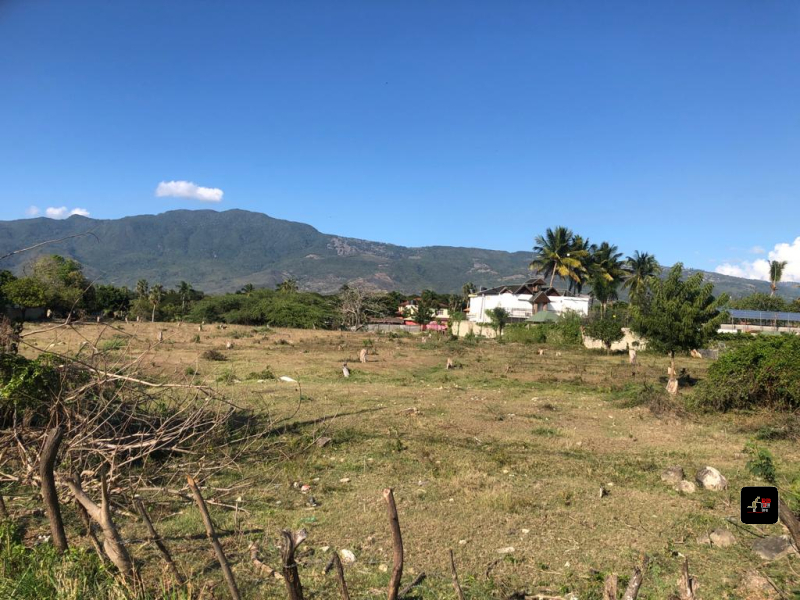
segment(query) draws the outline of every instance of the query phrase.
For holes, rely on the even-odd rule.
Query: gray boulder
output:
[[[736,539],[730,531],[726,529],[716,529],[710,533],[709,537],[712,544],[714,546],[725,548],[733,545],[736,543]]]
[[[661,476],[661,480],[669,484],[673,485],[678,483],[684,479],[684,472],[681,466],[672,466],[662,471]]]
[[[796,552],[788,536],[772,536],[756,540],[752,545],[753,551],[761,558],[766,561],[771,561],[776,560]]]
[[[695,478],[698,484],[703,488],[716,491],[720,491],[726,489],[728,485],[727,479],[716,469],[710,466],[706,466],[697,472]]]

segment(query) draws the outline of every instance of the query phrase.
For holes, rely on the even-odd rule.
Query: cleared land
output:
[[[83,336],[115,356],[136,356],[152,345],[141,365],[152,379],[213,384],[234,404],[290,418],[278,427],[274,452],[246,457],[240,464],[213,477],[207,497],[240,509],[209,508],[220,529],[231,533],[222,538],[245,597],[285,598],[282,583],[258,576],[248,558],[248,543],[258,540],[264,561],[278,567],[276,543],[280,529],[305,527],[310,534],[300,558],[300,573],[310,598],[338,598],[333,575],[321,575],[329,556],[324,547],[352,550],[357,562],[344,567],[354,599],[382,596],[391,570],[391,538],[380,490],[394,487],[406,549],[406,583],[423,570],[428,576],[418,593],[425,598],[452,598],[447,549],[453,548],[467,598],[506,597],[513,592],[563,594],[574,591],[581,598],[599,598],[603,577],[612,570],[627,578],[643,552],[652,557],[640,598],[665,598],[674,592],[683,555],[688,556],[702,598],[759,598],[741,582],[746,573],[761,572],[785,591],[797,586],[800,569],[795,556],[764,564],[749,548],[758,535],[783,533],[781,526],[745,527],[738,520],[740,486],[757,483],[745,468],[744,445],[780,418],[773,415],[658,415],[633,400],[645,382],[660,387],[668,359],[640,353],[640,366],[632,370],[624,356],[537,345],[451,342],[423,337],[206,326],[200,333],[195,325],[123,324],[114,329],[87,324],[74,331],[45,332],[27,340],[64,354],[76,352]],[[210,546],[200,535],[204,530],[195,506],[161,497],[151,507],[157,527],[198,583],[221,580]],[[659,479],[662,469],[682,465],[689,480],[705,464],[718,468],[729,480],[729,490],[681,495]],[[775,454],[782,483],[797,480],[800,450],[794,440],[761,442]],[[738,543],[726,549],[699,544],[697,538],[719,527],[732,531]],[[131,551],[158,578],[161,568],[153,546],[136,542]],[[133,519],[119,519],[125,536],[141,540],[145,531]],[[678,364],[701,379],[708,363],[683,357]],[[295,378],[302,384],[302,402],[296,385],[268,379],[266,371]],[[213,347],[228,359],[216,363],[200,356]],[[349,361],[353,376],[342,378],[341,363]],[[359,349],[369,348],[368,363],[358,363]],[[314,443],[321,435],[333,440],[322,448]],[[446,357],[452,357],[458,368],[445,370]],[[157,329],[164,329],[164,342],[156,344]]]

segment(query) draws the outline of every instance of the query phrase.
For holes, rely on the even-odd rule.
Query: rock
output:
[[[703,534],[700,536],[698,536],[697,540],[696,540],[698,544],[703,545],[711,545],[711,539],[709,535],[710,534]]]
[[[388,571],[388,565],[384,564],[380,564],[378,568],[379,571],[383,573],[387,573]]]
[[[716,491],[720,491],[726,489],[728,484],[727,480],[717,469],[707,466],[697,471],[695,478],[702,488]]]
[[[344,549],[339,552],[340,556],[342,562],[346,564],[352,564],[356,562],[356,558],[353,552],[349,550]]]
[[[725,529],[716,529],[710,533],[709,537],[712,544],[715,546],[723,548],[731,546],[736,543],[736,539],[732,533]]]
[[[748,571],[744,576],[742,580],[742,587],[748,592],[759,594],[755,597],[765,599],[770,598],[774,598],[776,594],[774,589],[767,579],[755,571]],[[748,593],[747,597],[751,597]]]
[[[681,480],[674,488],[675,490],[686,494],[690,494],[695,493],[696,489],[695,484],[691,482],[686,480]]]
[[[316,440],[315,444],[319,447],[324,447],[329,444],[332,440],[330,437],[321,437]]]
[[[498,554],[510,554],[515,552],[515,548],[513,546],[509,546],[507,547],[499,548],[497,551]]]
[[[344,477],[346,478],[342,478],[338,481],[340,481],[340,483],[348,483],[352,480],[350,478]]]
[[[793,553],[797,552],[792,545],[788,536],[772,536],[756,540],[752,545],[752,550],[762,559],[768,561],[776,560]]]
[[[676,485],[684,479],[684,469],[680,466],[672,466],[662,471],[661,476],[661,480],[669,484]]]

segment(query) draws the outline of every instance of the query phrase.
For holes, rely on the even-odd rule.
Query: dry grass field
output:
[[[773,597],[769,590],[757,591],[745,581],[760,572],[789,597],[800,581],[800,564],[795,556],[764,564],[749,548],[760,535],[782,533],[782,526],[750,527],[739,524],[739,487],[757,483],[745,467],[744,445],[776,418],[773,414],[704,415],[654,411],[634,400],[644,385],[662,386],[668,359],[644,353],[636,370],[628,365],[626,356],[536,345],[460,342],[431,337],[207,326],[133,323],[107,327],[95,324],[28,337],[27,342],[65,354],[75,353],[84,337],[116,360],[146,352],[140,364],[149,378],[158,381],[189,381],[212,385],[232,403],[272,417],[275,443],[260,455],[251,453],[206,482],[207,498],[239,508],[210,507],[245,598],[285,598],[283,585],[257,575],[249,559],[248,544],[257,540],[263,561],[278,567],[277,541],[281,528],[307,528],[309,537],[300,556],[300,573],[309,598],[338,598],[334,577],[322,573],[331,549],[350,549],[357,560],[344,566],[353,598],[383,598],[391,567],[391,538],[381,489],[394,488],[406,549],[406,583],[423,570],[428,576],[416,593],[421,598],[453,598],[447,549],[453,549],[467,598],[505,598],[515,592],[600,599],[603,577],[612,570],[627,578],[643,552],[651,558],[639,598],[664,599],[673,594],[684,555],[699,583],[699,597],[706,599]],[[222,580],[194,504],[143,492],[158,528],[196,583]],[[700,467],[714,465],[729,479],[729,489],[683,495],[660,479],[662,469],[680,464],[691,481]],[[142,542],[143,528],[132,518],[119,518],[125,536],[135,541],[130,550],[154,579],[163,576],[154,547]],[[782,483],[792,481],[800,472],[800,450],[791,439],[763,442],[776,457]],[[698,543],[697,538],[719,528],[731,530],[738,543],[724,549]],[[680,359],[693,378],[702,379],[707,366],[703,360]],[[227,360],[210,362],[200,356],[209,349],[219,350]],[[269,373],[299,380],[301,387],[267,377]],[[345,380],[340,369],[343,361],[349,362],[353,375]],[[358,363],[359,350],[369,348],[368,363]],[[448,356],[457,364],[455,370],[444,369]],[[215,597],[228,597],[221,583]],[[163,342],[156,343],[158,329],[164,329]],[[321,437],[332,438],[326,445],[314,443]]]

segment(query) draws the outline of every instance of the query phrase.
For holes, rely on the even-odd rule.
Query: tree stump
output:
[[[350,375],[350,371],[348,367],[347,363],[343,363],[342,368],[343,376],[348,379]]]
[[[359,359],[361,363],[366,363],[367,361],[367,354],[368,352],[366,348],[362,348],[360,351],[359,355]]]
[[[635,349],[631,348],[629,350],[629,364],[632,366],[636,366],[637,362],[637,352]]]

